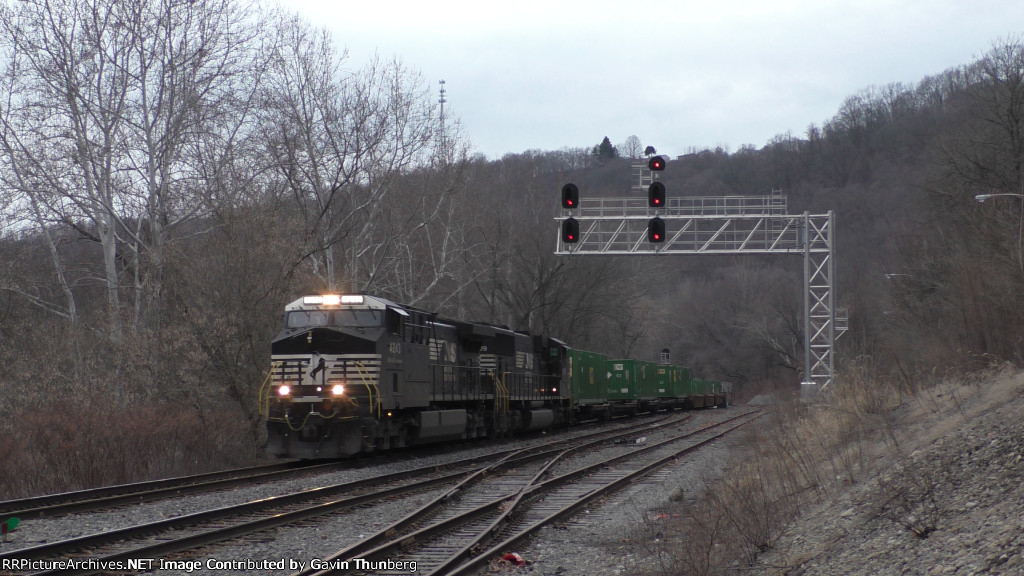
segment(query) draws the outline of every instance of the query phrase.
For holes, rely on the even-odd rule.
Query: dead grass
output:
[[[657,533],[638,535],[660,568],[647,569],[647,574],[703,576],[744,573],[758,556],[774,547],[785,529],[812,505],[840,496],[850,485],[877,479],[884,511],[890,519],[920,538],[934,531],[941,504],[935,497],[937,478],[923,477],[913,465],[893,466],[900,461],[912,461],[912,453],[980,413],[1003,404],[1024,390],[1024,376],[999,367],[983,374],[939,378],[924,374],[910,387],[905,380],[890,383],[873,377],[870,365],[863,363],[839,377],[825,402],[813,406],[776,405],[738,446],[723,479],[707,479],[708,493],[688,499],[675,499],[656,525]]]
[[[8,425],[0,436],[0,485],[7,487],[0,499],[9,499],[39,494],[60,492],[203,472],[251,463],[256,458],[254,443],[247,433],[239,429],[240,415],[223,412],[201,412],[194,408],[177,404],[139,404],[116,410],[110,407],[89,407],[64,401],[51,405],[44,411],[33,412]]]

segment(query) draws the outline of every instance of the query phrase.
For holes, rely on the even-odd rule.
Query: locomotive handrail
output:
[[[274,374],[275,369],[282,364],[282,361],[271,362],[271,367],[258,392],[258,412],[261,417],[265,417],[269,416],[270,388],[270,383]]]
[[[369,371],[363,363],[355,360],[355,364],[359,372],[369,396],[368,400],[370,404],[370,412],[372,415],[375,407],[378,419],[380,417],[381,409],[381,404],[380,399],[381,395],[377,385],[369,375]],[[377,402],[374,402],[373,395],[373,391],[371,387],[377,391]]]
[[[502,414],[506,414],[509,412],[510,404],[510,393],[504,383],[504,379],[510,372],[503,372],[500,379],[496,374],[492,373],[492,378],[495,382],[495,404],[496,412],[500,404]]]

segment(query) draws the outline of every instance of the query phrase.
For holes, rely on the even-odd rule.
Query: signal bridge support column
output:
[[[642,198],[587,198],[580,201],[576,210],[564,210],[557,220],[562,231],[562,223],[571,218],[579,224],[577,242],[565,243],[561,233],[557,238],[555,255],[658,255],[681,254],[786,254],[803,256],[804,269],[804,380],[801,384],[801,399],[810,400],[831,384],[834,376],[834,343],[844,326],[837,330],[834,291],[834,213],[788,215],[786,196],[779,194],[763,196],[671,197],[664,208],[650,208]],[[648,223],[656,216],[665,222],[665,242],[648,242]]]

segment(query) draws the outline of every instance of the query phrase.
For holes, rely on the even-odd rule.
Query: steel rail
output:
[[[447,566],[444,572],[440,571],[429,572],[425,576],[468,576],[481,573],[492,558],[515,546],[531,536],[541,528],[576,513],[582,508],[663,466],[683,455],[693,451],[759,418],[761,414],[756,411],[750,411],[708,428],[716,428],[741,419],[739,423],[728,427],[676,452],[664,456],[599,487],[567,499],[567,505],[557,507],[541,519],[523,522],[521,526],[503,526],[504,531],[515,531],[486,550],[480,551],[479,546],[467,549],[464,562]],[[531,491],[541,493],[546,491],[549,484],[553,486],[563,484],[566,479],[577,477],[585,474],[582,470],[569,473],[549,480],[534,487]],[[596,470],[634,455],[628,454],[604,463],[590,467]],[[664,446],[679,439],[658,443]],[[509,510],[507,516],[511,515],[513,511]],[[709,430],[705,428],[697,433]]]
[[[528,449],[502,450],[482,457],[470,458],[443,465],[436,465],[324,487],[186,515],[160,521],[38,546],[0,553],[0,559],[21,559],[34,560],[58,557],[64,553],[107,546],[115,542],[146,537],[172,530],[176,530],[249,514],[264,512],[298,504],[313,499],[329,498],[336,493],[378,487],[382,483],[421,478],[426,474],[440,474],[434,478],[418,480],[396,487],[372,490],[362,495],[351,496],[293,510],[275,513],[263,518],[203,532],[94,558],[100,564],[142,557],[153,557],[202,546],[273,527],[293,523],[341,509],[416,491],[429,489],[439,484],[457,481],[468,476],[482,476],[480,461],[498,459],[497,463],[482,467],[514,466],[529,460],[541,458],[556,450],[555,446],[580,442],[594,436],[606,437],[630,435],[657,425],[651,422],[644,422],[608,431],[566,439]],[[97,573],[100,569],[43,571],[36,574],[84,575]],[[459,468],[463,469],[441,475],[440,471]]]
[[[528,495],[531,500],[538,494],[546,493],[562,485],[626,459],[633,459],[637,456],[724,425],[750,413],[746,412],[724,421],[632,451],[614,458],[541,482],[540,479],[555,462],[578,448],[561,451],[514,494],[499,497],[435,523],[408,533],[408,528],[429,509],[437,507],[448,498],[447,494],[434,500],[409,516],[354,545],[324,559],[321,565],[334,564],[339,567],[320,570],[311,569],[295,573],[291,576],[321,576],[360,573],[350,565],[356,558],[367,561],[394,557],[400,552],[417,542],[449,534],[465,525],[497,513],[497,518],[489,519],[484,527],[476,530],[473,537],[424,574],[442,574],[472,557],[484,546],[485,542],[501,530],[510,514],[517,510]],[[712,440],[704,439],[698,444],[672,454],[654,467]],[[601,490],[590,490],[596,494]]]
[[[556,459],[566,454],[615,441],[630,436],[664,427],[679,425],[693,418],[691,413],[682,418],[666,417],[657,422],[644,424],[625,429],[596,434],[597,438],[585,437],[569,448],[545,446],[543,451],[524,454],[515,454],[504,460],[481,468],[445,493],[435,498],[403,518],[356,543],[330,556],[325,561],[349,560],[358,557],[362,558],[383,556],[401,548],[410,542],[436,534],[457,524],[472,521],[474,509],[453,516],[446,520],[422,527],[425,522],[453,500],[465,494],[469,487],[502,470],[540,460],[548,460],[541,470],[545,470],[552,464],[552,458]],[[500,506],[510,496],[506,494],[493,499],[482,507],[489,509]],[[536,476],[517,490],[521,492],[535,480]],[[310,569],[298,574],[320,574],[317,570]]]
[[[322,463],[289,462],[278,464],[241,468],[172,478],[125,484],[4,501],[0,501],[0,516],[18,516],[21,520],[58,516],[70,513],[116,506],[122,504],[132,504],[192,493],[269,480],[282,476],[319,471],[339,466],[338,462]]]
[[[178,477],[80,490],[25,498],[0,501],[0,517],[17,517],[22,520],[56,517],[67,514],[109,508],[121,505],[136,504],[174,497],[289,477],[320,473],[337,469],[351,469],[374,465],[365,461],[335,460],[330,462],[310,461],[291,461],[283,463],[240,468]],[[495,452],[503,455],[513,450]],[[459,462],[472,462],[475,458]]]

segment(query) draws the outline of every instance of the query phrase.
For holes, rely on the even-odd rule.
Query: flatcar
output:
[[[609,359],[601,354],[573,349],[560,340],[484,323],[463,322],[366,294],[326,294],[301,297],[285,307],[285,327],[271,343],[271,369],[261,391],[261,409],[266,417],[268,454],[296,458],[334,458],[457,439],[505,436],[624,414],[680,407],[704,407],[719,404],[719,398],[702,390],[698,403],[688,369],[628,359]]]

